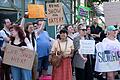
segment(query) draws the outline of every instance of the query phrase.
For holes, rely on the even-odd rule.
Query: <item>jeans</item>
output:
[[[32,80],[32,73],[31,72],[33,71],[29,70],[16,67],[13,67],[12,65],[11,69],[13,80]]]
[[[49,56],[43,56],[45,57],[38,58],[38,68],[39,76],[43,75],[42,74],[42,70],[46,70],[47,71],[49,65],[49,61],[48,60]]]

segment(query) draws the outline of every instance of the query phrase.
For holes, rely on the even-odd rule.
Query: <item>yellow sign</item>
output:
[[[32,4],[28,4],[28,12],[29,18],[45,18],[45,14],[44,5]]]

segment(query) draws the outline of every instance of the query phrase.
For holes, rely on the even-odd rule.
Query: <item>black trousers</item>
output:
[[[1,66],[1,71],[0,71],[1,73],[0,78],[1,76],[1,80],[11,80],[10,77],[10,66],[6,64],[2,63]],[[4,55],[3,56],[4,52],[2,50],[1,53],[2,59]]]
[[[10,66],[2,63],[1,68],[1,80],[11,80],[10,77]]]
[[[93,69],[92,62],[92,58],[89,54],[89,56],[87,56],[87,60],[88,59],[86,63],[85,64],[85,68],[83,69],[79,68],[75,68],[75,72],[76,80],[93,80]]]
[[[75,74],[76,80],[85,80],[85,70],[80,68],[76,68],[75,66]]]

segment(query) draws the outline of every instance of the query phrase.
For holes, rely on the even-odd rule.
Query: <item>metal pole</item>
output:
[[[21,15],[22,13],[21,17],[24,17],[25,13],[25,0],[21,0]]]
[[[76,0],[74,0],[74,22],[76,22]]]
[[[65,19],[67,23],[68,25],[69,23],[67,17],[63,8],[63,14],[64,12]]]
[[[36,0],[33,0],[33,4],[37,3],[36,2]]]
[[[70,4],[72,10],[72,4],[73,6],[72,0],[70,0],[71,3]],[[71,22],[70,23],[72,24],[72,16],[73,14],[71,12],[71,21],[70,19]]]

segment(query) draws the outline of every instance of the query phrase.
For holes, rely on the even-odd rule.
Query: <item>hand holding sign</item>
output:
[[[3,63],[14,66],[26,69],[31,70],[32,68],[35,55],[34,51],[28,49],[24,47],[18,47],[8,44],[7,45],[5,51],[4,58],[3,59]]]
[[[80,40],[80,46],[79,53],[82,54],[94,54],[95,52],[95,41],[93,40]]]

